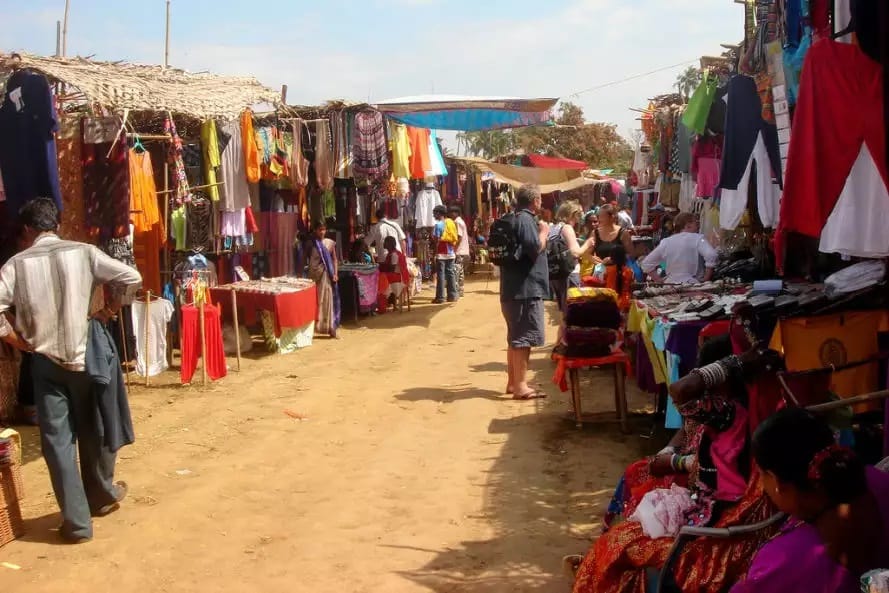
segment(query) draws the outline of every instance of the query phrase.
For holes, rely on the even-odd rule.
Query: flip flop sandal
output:
[[[519,401],[525,401],[537,399],[543,399],[547,397],[547,394],[539,390],[535,390],[528,393],[521,395],[513,395],[513,399]]]

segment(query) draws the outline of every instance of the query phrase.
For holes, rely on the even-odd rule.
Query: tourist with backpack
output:
[[[531,348],[542,346],[545,342],[544,299],[549,296],[549,279],[546,249],[549,226],[535,217],[543,204],[539,190],[535,185],[524,185],[516,193],[516,212],[508,214],[494,222],[489,237],[489,249],[492,261],[500,267],[500,289],[501,307],[507,326],[508,356],[508,370],[507,393],[512,394],[514,399],[525,400],[545,397],[545,393],[531,388],[526,381]]]
[[[447,216],[447,207],[440,205],[433,208],[433,214],[436,222],[433,231],[433,237],[436,241],[436,296],[432,304],[443,304],[447,296],[447,302],[456,302],[459,297],[455,264],[456,260],[456,248],[459,243],[459,233],[455,222]]]
[[[553,289],[560,311],[564,313],[568,287],[573,286],[580,286],[580,268],[578,260],[594,248],[595,242],[594,237],[589,237],[581,244],[578,240],[575,228],[582,220],[583,210],[579,203],[574,201],[567,201],[560,206],[556,214],[556,222],[549,229],[546,250],[550,284]],[[557,353],[564,348],[565,321],[564,315],[560,323],[556,348]]]

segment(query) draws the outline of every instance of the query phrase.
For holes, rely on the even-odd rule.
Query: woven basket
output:
[[[17,492],[21,490],[21,478],[18,466],[13,464],[0,465],[0,547],[23,535],[25,531],[24,524]]]

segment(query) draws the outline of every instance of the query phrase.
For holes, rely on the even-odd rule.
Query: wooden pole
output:
[[[286,105],[286,100],[288,88],[287,84],[283,84],[281,90],[281,101],[282,105]]]
[[[150,290],[146,292],[144,322],[144,347],[145,369],[145,385],[146,387],[150,386],[150,364],[151,360],[149,338],[151,319],[150,315],[151,299],[151,292]]]
[[[205,304],[202,300],[200,304],[199,315],[201,345],[202,371],[202,386],[206,387],[208,382],[207,365],[206,333],[205,322]]]
[[[123,315],[119,311],[118,316],[118,320],[120,329],[123,358],[122,363],[124,367],[126,375],[126,384],[129,389],[130,385],[130,374],[129,361],[124,319]]]
[[[65,5],[63,19],[61,39],[61,55],[62,57],[66,56],[67,42],[68,23],[70,4],[70,0],[66,0]]]
[[[166,0],[166,16],[165,39],[164,69],[169,67],[170,39],[170,31],[171,9],[171,0]]]
[[[164,165],[164,179],[163,206],[165,229],[170,229],[171,227],[169,207],[169,199],[168,195],[169,191],[169,164],[165,160]],[[170,251],[169,242],[167,242],[163,248],[164,270],[170,270]],[[154,199],[158,199],[156,195]]]
[[[57,21],[56,24],[57,25],[56,30],[56,50],[55,57],[61,57],[61,37],[62,33],[61,32],[62,26],[61,21]]]
[[[233,318],[234,331],[236,343],[236,348],[237,372],[241,372],[241,350],[240,339],[239,324],[237,304],[237,292],[233,286],[231,289]]]

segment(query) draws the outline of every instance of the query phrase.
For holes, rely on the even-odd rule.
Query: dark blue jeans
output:
[[[43,355],[35,354],[32,360],[34,391],[40,429],[42,451],[47,464],[54,492],[63,516],[66,534],[81,537],[92,537],[91,513],[104,506],[115,502],[117,493],[113,481],[116,455],[104,446],[99,420],[98,404],[93,393],[93,384],[87,373],[66,370]],[[78,451],[80,469],[78,473]]]
[[[437,260],[437,267],[436,300],[441,301],[445,300],[445,290],[447,290],[447,300],[455,302],[458,298],[458,291],[455,259]]]

